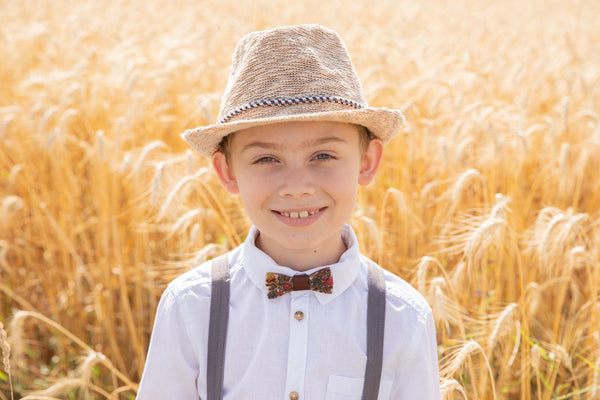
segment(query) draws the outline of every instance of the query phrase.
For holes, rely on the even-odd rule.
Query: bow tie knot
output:
[[[333,279],[330,268],[326,267],[315,272],[309,275],[305,274],[299,274],[292,276],[270,272],[266,272],[266,284],[268,291],[268,298],[273,299],[283,295],[294,290],[311,290],[323,293],[331,294],[333,286]]]

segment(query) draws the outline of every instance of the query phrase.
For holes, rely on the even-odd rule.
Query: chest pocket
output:
[[[363,378],[350,378],[339,376],[330,375],[328,379],[327,390],[325,400],[362,400],[362,395],[364,380]],[[393,381],[381,379],[378,400],[388,400],[391,398],[392,382]]]

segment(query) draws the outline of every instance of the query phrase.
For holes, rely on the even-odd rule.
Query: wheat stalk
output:
[[[11,331],[15,339],[14,343],[19,344],[20,345],[14,347],[19,349],[16,353],[18,356],[22,350],[23,340],[23,327],[25,320],[29,318],[37,320],[55,329],[70,340],[72,342],[90,354],[98,355],[89,345],[57,323],[37,312],[27,311],[18,311],[13,317],[11,324]],[[136,385],[124,374],[114,367],[106,357],[97,357],[98,360],[120,379],[130,387],[136,387]],[[75,381],[70,382],[74,383]]]
[[[2,364],[4,368],[8,375],[9,387],[10,387],[11,399],[14,399],[14,393],[13,389],[10,359],[11,348],[8,340],[8,336],[1,321],[0,322],[0,348],[2,356]]]
[[[467,399],[468,397],[463,386],[459,382],[454,379],[448,379],[442,378],[440,383],[441,399],[454,399],[453,392],[459,392],[464,399]]]
[[[488,346],[490,353],[493,351],[497,341],[504,331],[506,331],[507,327],[511,325],[511,318],[514,322],[515,318],[515,315],[518,309],[516,303],[511,303],[501,312],[493,328],[488,340]]]

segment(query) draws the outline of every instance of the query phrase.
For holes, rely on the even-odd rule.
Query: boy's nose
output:
[[[311,195],[315,193],[315,187],[308,175],[297,169],[289,171],[283,176],[279,187],[278,194],[283,197],[298,198]]]

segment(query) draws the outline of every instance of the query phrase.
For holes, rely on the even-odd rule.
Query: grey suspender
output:
[[[230,286],[228,255],[224,254],[212,260],[212,272],[210,313],[207,357],[207,400],[222,400],[222,394],[224,374],[225,348],[229,310]]]
[[[378,397],[382,368],[385,319],[385,308],[386,304],[385,285],[383,270],[376,265],[373,261],[368,260],[368,284],[367,317],[367,360],[366,365],[362,399],[365,400],[376,400]]]
[[[225,348],[229,308],[229,268],[227,254],[215,258],[212,262],[212,269],[211,298],[207,358],[207,400],[221,400],[223,387]],[[362,400],[376,400],[378,396],[382,369],[384,328],[385,324],[385,284],[383,272],[374,262],[368,260],[367,340],[367,358]]]

